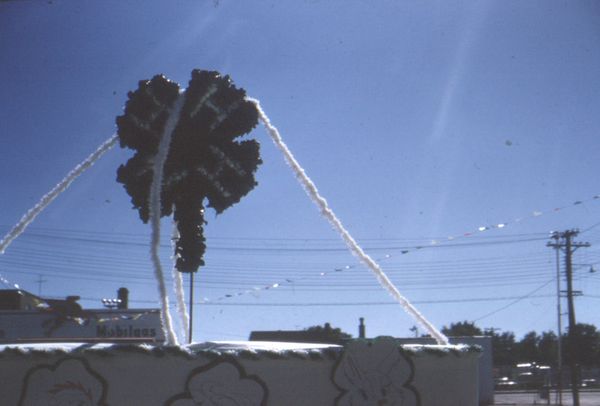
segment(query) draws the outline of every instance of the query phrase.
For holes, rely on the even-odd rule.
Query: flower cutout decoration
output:
[[[29,371],[25,379],[22,395],[18,405],[23,406],[68,406],[72,405],[91,406],[106,406],[107,385],[104,379],[87,365],[86,360],[71,358],[58,361],[55,365],[40,365]]]
[[[334,372],[333,379],[336,386],[341,390],[341,394],[336,400],[336,406],[352,406],[356,405],[373,406],[385,405],[394,406],[421,406],[419,394],[411,384],[414,372],[414,368],[412,364],[401,351],[393,339],[379,338],[373,341],[354,341],[347,345],[340,361]]]
[[[255,376],[248,376],[242,367],[234,360],[229,361],[218,359],[209,364],[191,372],[186,384],[186,392],[175,396],[166,402],[167,406],[191,406],[195,405],[212,406],[263,406],[267,404],[267,389],[265,384]]]
[[[137,90],[129,93],[124,113],[116,119],[121,147],[127,147],[136,150],[136,154],[125,164],[118,168],[117,181],[123,184],[142,220],[148,223],[150,214],[149,200],[153,174],[153,164],[170,115],[177,98],[185,97],[172,134],[172,139],[165,163],[161,189],[161,216],[173,215],[179,235],[175,244],[176,268],[182,272],[196,272],[203,263],[203,256],[206,248],[203,234],[204,218],[204,206],[211,207],[218,214],[238,202],[257,185],[253,174],[261,163],[258,141],[238,139],[251,131],[258,123],[258,113],[255,104],[245,99],[245,91],[234,86],[229,78],[213,71],[194,70],[187,89],[183,93],[177,84],[160,75],[140,82]]]

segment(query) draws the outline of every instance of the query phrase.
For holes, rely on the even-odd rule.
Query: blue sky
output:
[[[598,143],[600,128],[600,6],[597,2],[530,1],[431,2],[365,1],[146,1],[77,2],[51,0],[0,2],[0,189],[0,231],[5,232],[75,165],[115,132],[115,118],[139,80],[161,73],[185,86],[193,68],[218,70],[259,100],[289,146],[352,235],[380,262],[397,286],[438,327],[460,320],[477,320],[477,325],[523,333],[556,329],[555,253],[545,246],[549,231],[581,228],[579,239],[593,244],[576,252],[576,287],[585,293],[577,301],[578,320],[599,325],[600,276],[588,270],[600,261],[600,217]],[[358,263],[312,205],[261,126],[249,135],[260,141],[263,163],[257,174],[258,188],[220,217],[208,213],[206,267],[197,275],[197,298],[210,298],[212,303],[196,306],[195,339],[245,339],[251,330],[303,328],[329,322],[355,335],[359,317],[366,317],[368,335],[408,336],[414,321],[395,305],[365,268]],[[42,274],[42,294],[54,296],[79,294],[85,307],[97,307],[101,297],[113,296],[120,285],[130,287],[133,306],[158,306],[148,251],[150,228],[140,222],[116,176],[116,169],[133,154],[117,147],[83,175],[0,257],[1,276],[37,294]],[[169,270],[169,220],[163,220],[163,261]],[[506,224],[505,228],[476,232],[480,226]],[[474,233],[449,242],[447,237]]]

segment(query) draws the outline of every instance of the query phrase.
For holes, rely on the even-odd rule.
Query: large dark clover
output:
[[[255,105],[245,99],[245,91],[234,86],[229,78],[213,71],[194,70],[187,89],[181,97],[185,97],[183,107],[175,128],[165,164],[161,193],[161,216],[173,215],[179,235],[175,245],[176,268],[182,272],[195,272],[204,264],[203,257],[206,247],[203,232],[205,203],[219,214],[237,202],[257,185],[254,174],[261,161],[258,142],[254,140],[239,141],[238,138],[251,131],[257,125],[258,113]],[[138,152],[126,163],[118,168],[117,181],[123,184],[142,220],[146,223],[149,219],[149,199],[153,173],[153,165],[169,114],[179,94],[179,85],[158,74],[150,80],[140,81],[137,91],[129,92],[124,114],[116,119],[121,147],[128,147]]]

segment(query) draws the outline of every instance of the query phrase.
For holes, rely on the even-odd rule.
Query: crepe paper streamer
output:
[[[115,133],[83,161],[67,174],[52,190],[42,197],[40,201],[22,217],[20,221],[12,228],[0,242],[0,254],[3,254],[13,240],[23,233],[25,230],[46,207],[51,203],[63,192],[70,186],[72,182],[93,165],[96,161],[116,144],[118,137]]]
[[[344,227],[335,214],[328,205],[327,201],[320,195],[315,185],[305,172],[286,145],[283,141],[277,129],[273,126],[256,99],[248,99],[255,104],[261,119],[273,141],[283,154],[286,161],[305,190],[308,195],[318,208],[322,214],[339,234],[353,254],[371,270],[380,284],[398,301],[407,313],[408,313],[432,335],[440,345],[448,345],[448,338],[439,331],[400,293],[380,267],[370,256],[366,254]]]

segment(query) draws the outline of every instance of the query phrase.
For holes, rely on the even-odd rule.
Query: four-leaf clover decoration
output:
[[[237,202],[257,185],[254,174],[261,162],[258,142],[254,140],[237,140],[256,126],[258,119],[257,107],[245,98],[245,91],[234,86],[229,78],[213,71],[194,70],[187,89],[182,94],[178,85],[161,75],[140,82],[137,91],[129,92],[124,114],[116,118],[121,147],[128,147],[138,152],[126,163],[118,168],[117,181],[123,184],[142,220],[148,223],[150,212],[149,199],[153,173],[153,164],[172,106],[179,97],[185,97],[173,134],[164,169],[161,192],[161,216],[173,215],[179,235],[175,246],[176,268],[182,272],[195,272],[204,264],[203,257],[206,248],[203,234],[204,216],[204,204],[212,208],[219,214]]]

